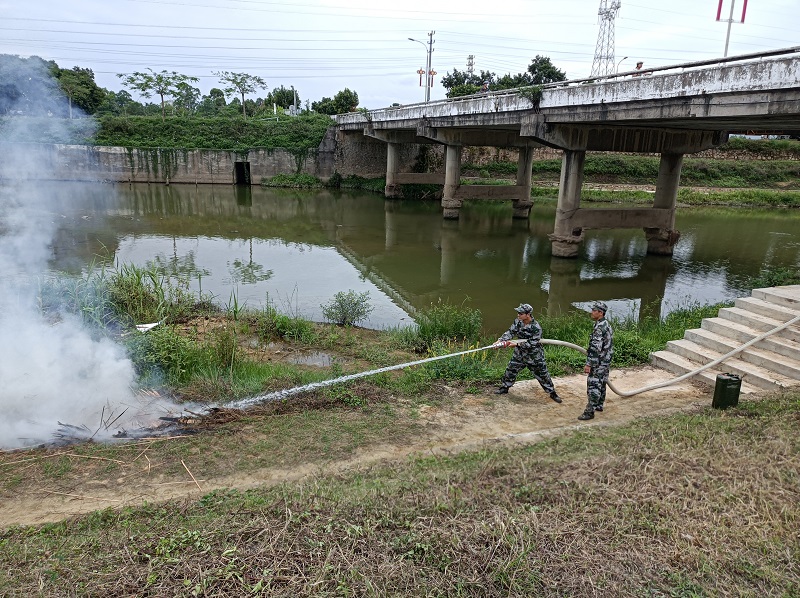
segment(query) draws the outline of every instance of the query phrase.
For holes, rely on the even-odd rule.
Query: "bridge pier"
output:
[[[531,199],[532,171],[534,156],[533,147],[519,147],[519,152],[518,165],[516,179],[516,186],[519,190],[516,199],[513,200],[513,218],[520,219],[528,219],[533,203]]]
[[[554,232],[550,235],[552,256],[569,258],[578,256],[580,244],[583,240],[583,228],[574,224],[573,219],[580,208],[580,196],[584,175],[585,151],[565,150],[562,162],[557,209],[554,227]]]
[[[585,229],[601,229],[642,228],[646,235],[649,253],[657,255],[671,255],[680,234],[674,227],[679,183],[684,154],[701,151],[727,141],[727,133],[698,130],[686,131],[572,124],[550,124],[537,115],[522,123],[522,133],[564,151],[554,232],[550,235],[552,256],[567,258],[577,257]],[[586,151],[605,151],[647,153],[659,153],[661,158],[652,208],[580,208],[580,199]]]
[[[399,165],[400,143],[387,142],[387,164],[386,171],[385,194],[385,198],[402,198],[402,191],[399,183],[397,182],[399,169]]]
[[[475,199],[510,200],[513,205],[513,218],[525,219],[529,218],[532,202],[530,197],[532,164],[534,156],[533,149],[540,146],[538,142],[520,137],[518,131],[508,130],[491,130],[479,131],[444,128],[419,125],[416,131],[417,137],[445,145],[445,180],[442,201],[443,219],[457,219],[464,200]],[[460,185],[461,165],[461,149],[463,145],[502,147],[514,147],[519,149],[519,160],[515,185],[498,186],[494,185],[468,185],[464,186]]]
[[[648,253],[656,255],[672,255],[674,246],[680,237],[680,232],[674,229],[678,190],[684,154],[662,153],[659,168],[654,199],[653,208],[669,210],[668,221],[668,226],[664,228],[650,227],[643,227],[647,239]]]
[[[460,164],[461,145],[447,144],[445,152],[445,179],[441,203],[444,219],[458,219],[461,207],[463,203],[463,197],[459,197],[461,167]]]

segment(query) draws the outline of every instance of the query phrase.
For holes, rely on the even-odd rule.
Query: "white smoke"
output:
[[[47,273],[53,239],[63,218],[54,204],[56,200],[38,186],[42,166],[49,162],[34,144],[29,144],[31,128],[38,121],[31,115],[12,110],[0,129],[0,448],[11,448],[51,442],[60,422],[95,429],[113,413],[121,413],[125,406],[139,401],[134,391],[135,371],[124,350],[109,339],[93,337],[77,317],[44,315],[37,305],[36,282]],[[73,209],[79,207],[85,194],[78,192],[68,199]],[[47,76],[39,71],[29,76]]]

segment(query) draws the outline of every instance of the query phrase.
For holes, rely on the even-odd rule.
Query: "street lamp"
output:
[[[425,103],[429,102],[430,98],[430,89],[432,81],[431,80],[433,75],[431,67],[432,51],[433,51],[432,44],[433,44],[432,37],[434,32],[432,30],[429,35],[430,40],[428,44],[420,40],[408,37],[408,40],[422,44],[426,51],[426,64],[425,73],[426,77],[425,92]]]
[[[621,63],[629,57],[627,56],[625,56],[618,62],[616,70],[617,74],[619,72]]]

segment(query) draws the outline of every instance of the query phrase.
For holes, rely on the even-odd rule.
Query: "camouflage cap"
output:
[[[515,311],[519,314],[531,314],[532,312],[532,306],[529,304],[525,303],[521,303],[518,307],[515,308]]]
[[[592,304],[592,310],[597,310],[601,311],[605,314],[606,313],[608,308],[606,304],[603,302],[598,301]]]

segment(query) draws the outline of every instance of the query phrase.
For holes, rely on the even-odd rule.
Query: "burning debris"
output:
[[[83,424],[75,425],[59,421],[57,430],[53,435],[55,439],[54,444],[60,446],[88,442],[109,442],[135,440],[150,438],[191,434],[195,431],[192,426],[197,424],[203,416],[187,409],[183,408],[171,399],[163,396],[156,389],[140,389],[134,395],[139,401],[135,404],[127,405],[118,413],[112,409],[107,414],[105,406],[100,417],[100,423],[94,430]]]

